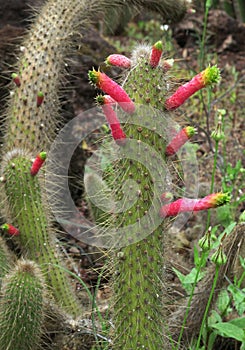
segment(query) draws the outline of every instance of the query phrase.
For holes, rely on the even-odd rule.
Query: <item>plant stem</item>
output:
[[[212,2],[212,0],[207,0],[205,6],[204,23],[202,35],[202,39],[200,45],[200,49],[199,62],[200,70],[202,70],[204,66],[205,56],[205,48],[204,50],[206,37],[207,27],[207,23],[209,10],[211,6]]]
[[[215,174],[217,165],[218,148],[219,141],[215,141],[215,145],[214,158],[212,174],[211,181],[210,193],[213,193],[214,187]],[[210,225],[210,220],[211,214],[210,210],[208,210],[207,217],[206,229],[208,229]]]
[[[178,339],[177,347],[174,349],[178,350],[180,345],[180,344],[184,331],[188,316],[195,289],[197,284],[198,279],[201,269],[202,266],[205,259],[205,255],[204,251],[202,251],[200,261],[197,270],[194,282],[192,288],[189,298],[187,306],[185,313],[184,319],[182,324],[180,333]]]
[[[199,335],[196,346],[196,348],[194,349],[198,350],[200,346],[200,343],[204,327],[204,326],[206,322],[207,317],[211,303],[215,288],[217,283],[219,272],[220,266],[217,266],[216,264],[215,273],[215,274],[213,282],[212,287],[207,304],[205,310],[200,330]]]

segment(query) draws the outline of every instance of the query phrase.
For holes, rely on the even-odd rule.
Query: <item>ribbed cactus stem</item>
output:
[[[171,349],[167,328],[166,307],[169,298],[164,291],[164,232],[168,222],[160,210],[163,199],[162,193],[167,193],[166,169],[167,153],[167,140],[174,122],[166,108],[166,98],[174,87],[167,70],[162,69],[161,54],[153,52],[153,59],[151,48],[140,45],[134,52],[131,60],[133,64],[124,81],[124,92],[129,100],[135,103],[134,113],[123,119],[122,129],[127,138],[127,142],[120,148],[119,159],[112,164],[115,181],[111,182],[111,171],[104,177],[118,201],[123,203],[121,210],[117,211],[111,219],[110,225],[105,228],[115,228],[117,241],[121,244],[112,261],[114,268],[113,288],[114,292],[114,313],[113,318],[114,332],[112,348],[116,350],[146,349],[150,350],[161,349]],[[90,78],[96,85],[107,93],[111,93],[104,87],[110,84],[113,99],[117,101],[121,91],[115,83],[110,83],[104,73],[91,71]],[[194,128],[188,126],[184,131],[185,140],[176,138],[172,149],[176,148],[176,141],[180,148],[194,132]],[[216,67],[198,75],[209,81],[210,70],[219,76],[218,69]],[[138,185],[137,189],[130,185],[127,189],[125,183],[133,181]],[[120,106],[127,112],[127,106]]]
[[[14,147],[30,149],[35,153],[39,151],[42,144],[45,150],[56,133],[57,126],[60,121],[58,113],[59,107],[59,100],[58,96],[61,86],[61,80],[63,69],[65,56],[67,55],[67,50],[71,43],[71,35],[79,19],[82,26],[86,21],[98,7],[98,2],[94,1],[79,0],[75,0],[71,2],[68,0],[60,1],[51,0],[46,2],[41,12],[30,29],[29,34],[22,44],[24,52],[18,63],[13,78],[18,86],[14,88],[9,102],[9,106],[7,114],[8,118],[8,128],[7,132],[8,136],[5,142],[5,151],[9,151]]]
[[[110,171],[108,175],[108,183],[117,199],[129,207],[112,216],[110,224],[115,228],[118,236],[121,228],[126,228],[138,223],[139,231],[129,228],[118,240],[125,246],[117,250],[111,261],[114,269],[113,290],[114,294],[113,299],[114,310],[113,319],[113,324],[115,328],[113,339],[113,349],[117,350],[132,349],[170,349],[166,327],[165,308],[168,298],[163,292],[164,276],[164,243],[163,239],[164,225],[159,220],[159,225],[154,226],[158,219],[157,209],[161,207],[160,196],[165,190],[165,169],[160,167],[161,163],[165,165],[165,150],[166,144],[165,135],[161,134],[161,124],[165,122],[164,113],[158,117],[156,112],[149,108],[146,114],[149,124],[149,129],[140,123],[143,112],[139,112],[138,124],[130,123],[133,117],[129,116],[122,126],[128,141],[119,151],[130,159],[117,160],[113,166],[115,180],[110,184]],[[147,104],[163,110],[166,93],[168,89],[167,77],[160,65],[156,67],[152,67],[149,62],[151,47],[147,47],[145,55],[139,54],[137,63],[127,75],[124,87],[130,98],[136,102],[135,116],[138,112],[138,104]],[[137,185],[138,189],[124,188],[125,181],[134,181]],[[146,168],[151,161],[159,179],[153,179],[152,169]],[[140,219],[149,213],[149,221],[144,222]],[[154,186],[154,180],[158,183],[157,190]],[[155,208],[150,215],[151,204]],[[156,154],[160,157],[154,162]],[[123,190],[128,191],[125,198]],[[144,236],[144,229],[149,233]]]
[[[42,333],[43,310],[44,302],[44,295],[45,291],[44,284],[41,274],[37,266],[32,262],[24,260],[20,260],[13,271],[4,278],[1,293],[2,298],[0,305],[0,350],[33,350],[38,349]]]
[[[65,275],[63,270],[52,265],[62,265],[61,259],[57,251],[54,232],[52,232],[48,216],[47,216],[40,183],[42,182],[39,176],[33,176],[30,172],[32,163],[26,152],[19,150],[14,150],[16,151],[6,155],[7,160],[3,172],[5,181],[2,185],[7,200],[8,208],[8,215],[12,217],[12,223],[19,229],[19,234],[16,238],[16,241],[24,255],[29,259],[37,262],[40,266],[45,276],[48,285],[57,302],[69,313],[73,315],[77,315],[81,313],[81,309],[73,293],[69,284],[70,283]],[[49,231],[46,230],[49,226]]]

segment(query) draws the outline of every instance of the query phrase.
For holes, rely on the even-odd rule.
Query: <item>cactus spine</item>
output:
[[[42,331],[44,296],[44,284],[38,268],[32,261],[20,260],[12,272],[4,278],[1,292],[2,296],[0,304],[0,350],[20,350],[37,349],[41,337]]]

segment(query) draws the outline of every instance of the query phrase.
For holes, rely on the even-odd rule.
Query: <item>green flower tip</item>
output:
[[[44,97],[44,93],[41,91],[39,91],[37,95],[37,96],[41,98]]]
[[[107,66],[111,66],[110,59],[110,55],[104,60],[106,61],[104,61]]]
[[[203,74],[204,84],[207,85],[215,84],[219,82],[221,78],[220,71],[216,64],[215,66],[208,67],[204,70]]]
[[[153,45],[155,49],[157,49],[159,51],[163,51],[163,45],[162,41],[159,41],[157,42]]]
[[[47,153],[45,152],[41,152],[40,151],[39,156],[41,159],[41,160],[45,160],[47,155]]]
[[[12,73],[11,77],[14,79],[18,77],[18,74],[16,73]]]
[[[97,104],[100,105],[104,105],[105,101],[105,97],[102,95],[98,95],[95,99]]]
[[[6,231],[7,230],[9,229],[9,224],[8,224],[4,223],[6,224],[1,225],[0,229],[1,227],[1,229]]]
[[[215,203],[216,201],[216,206],[221,206],[226,204],[230,202],[231,198],[231,194],[227,192],[228,193],[220,193],[216,194]]]
[[[92,84],[97,84],[98,82],[98,76],[99,72],[97,72],[93,67],[93,70],[91,70],[88,72],[88,76],[89,80]]]
[[[188,137],[192,137],[196,132],[196,128],[195,128],[191,126],[188,126],[185,128],[186,132],[186,133]]]

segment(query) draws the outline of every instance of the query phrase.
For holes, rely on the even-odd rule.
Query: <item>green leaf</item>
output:
[[[222,319],[218,312],[214,310],[212,310],[211,314],[208,318],[208,325],[210,328],[215,324],[222,322]]]
[[[242,329],[245,329],[245,317],[240,317],[242,318],[237,318],[230,321],[228,322]]]
[[[234,300],[235,307],[239,315],[242,315],[245,311],[245,289],[242,290],[231,284],[232,285],[229,285],[227,289],[230,293],[231,292],[233,300]]]
[[[186,291],[188,293],[190,293],[192,289],[192,285],[196,279],[197,269],[195,268],[192,269],[189,274],[185,275],[173,267],[173,269],[180,281],[183,287]],[[197,282],[201,280],[204,277],[205,273],[204,271],[201,271],[199,274],[197,281]]]
[[[230,301],[230,297],[227,291],[227,290],[223,289],[220,293],[217,300],[217,306],[220,313],[222,314],[226,313],[227,314],[230,310],[231,312],[231,308],[228,308]]]
[[[237,340],[242,342],[245,341],[245,332],[244,330],[229,322],[223,322],[215,324],[211,327],[219,331],[219,334],[224,337],[233,338]]]

